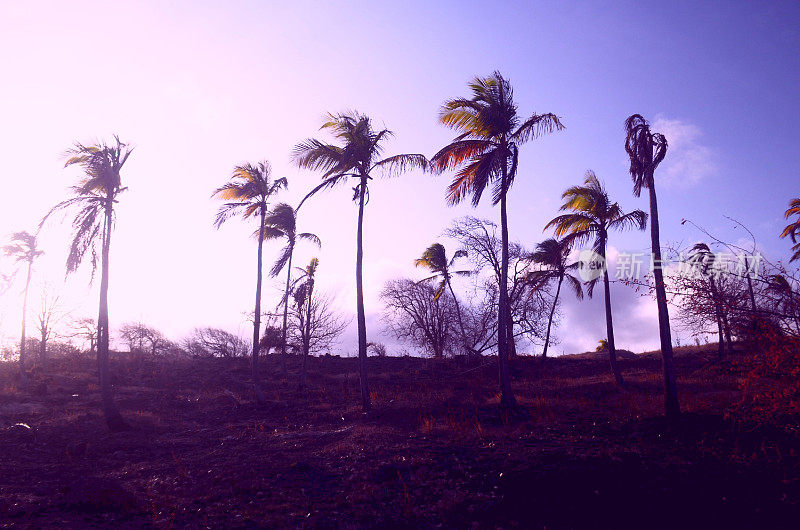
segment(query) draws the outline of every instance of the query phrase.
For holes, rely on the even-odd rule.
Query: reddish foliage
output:
[[[796,422],[800,417],[800,338],[784,335],[777,327],[763,323],[759,323],[752,343],[755,354],[747,361],[741,384],[742,396],[736,412],[743,420],[757,424]]]

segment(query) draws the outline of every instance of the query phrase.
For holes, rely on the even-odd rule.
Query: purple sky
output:
[[[110,304],[112,326],[139,319],[179,339],[195,326],[214,325],[247,334],[244,313],[252,307],[255,250],[250,225],[235,220],[218,232],[211,225],[217,204],[208,197],[238,163],[269,159],[277,176],[287,176],[291,189],[278,199],[296,203],[320,178],[290,165],[291,146],[310,136],[325,136],[317,130],[325,112],[356,109],[396,132],[386,152],[420,152],[431,156],[453,136],[435,120],[444,99],[467,95],[466,81],[497,69],[512,81],[521,114],[552,112],[560,115],[568,129],[525,145],[509,204],[511,236],[529,247],[546,237],[541,227],[557,213],[561,191],[593,168],[625,210],[648,207],[645,198],[633,198],[623,145],[623,121],[630,113],[643,113],[668,138],[671,148],[658,173],[663,242],[693,242],[702,236],[679,221],[686,216],[728,240],[741,236],[722,215],[733,215],[754,231],[764,252],[776,260],[787,254],[789,242],[777,239],[787,201],[798,194],[800,88],[800,6],[794,2],[683,2],[537,3],[406,2],[384,5],[362,2],[272,4],[259,2],[6,2],[0,3],[0,154],[4,176],[0,205],[0,236],[31,229],[77,177],[76,169],[63,169],[63,153],[74,141],[89,142],[116,133],[136,147],[122,176],[129,189],[121,198],[113,243]],[[422,276],[410,263],[436,239],[455,249],[439,235],[455,218],[470,214],[497,220],[499,212],[488,205],[446,207],[443,193],[449,177],[409,173],[397,179],[374,181],[366,216],[365,296],[372,338],[378,336],[379,292],[386,279],[401,275]],[[319,286],[334,296],[343,313],[354,314],[355,207],[345,187],[315,198],[302,213],[299,227],[322,237],[322,251],[301,246],[296,260],[302,264],[315,254],[320,258]],[[95,315],[96,289],[89,289],[87,269],[62,282],[68,227],[54,223],[41,238],[46,255],[39,265],[31,304],[35,309],[43,280],[63,295],[65,307],[76,314]],[[654,303],[616,286],[613,292],[618,346],[635,350],[654,348],[658,342]],[[587,350],[605,335],[601,296],[590,302],[566,304],[557,353]],[[11,341],[18,327],[19,283],[0,301],[0,335]],[[647,232],[612,236],[611,246],[618,251],[642,251],[650,246]],[[341,344],[342,353],[353,351],[352,329]],[[276,299],[280,286],[266,285],[265,297]],[[268,260],[279,249],[267,246]]]

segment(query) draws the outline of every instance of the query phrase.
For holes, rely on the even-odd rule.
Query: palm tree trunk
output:
[[[511,311],[511,301],[509,297],[506,307],[507,336],[508,354],[508,359],[513,359],[517,357],[516,343],[514,333],[514,323]]]
[[[365,194],[367,183],[366,177],[361,176],[359,195],[359,207],[357,231],[356,281],[357,299],[358,354],[359,358],[359,370],[362,410],[365,412],[371,409],[371,401],[367,379],[367,339],[364,304],[363,299],[362,267],[363,257],[363,246],[362,242],[364,206]]]
[[[32,260],[28,260],[28,266],[27,277],[25,286],[23,302],[21,336],[19,360],[19,366],[20,380],[22,384],[27,384],[27,377],[25,372],[26,348],[26,324],[27,304],[28,294],[32,273]]]
[[[722,311],[718,291],[716,288],[713,277],[709,277],[709,286],[715,311],[715,318],[718,328],[718,357],[720,361],[724,356],[725,341],[724,340],[724,329],[722,319]]]
[[[471,354],[473,349],[469,346],[461,314],[460,305],[452,287],[449,276],[445,278],[449,289],[453,298],[456,309],[457,319],[461,332],[463,345],[466,353]]]
[[[105,222],[102,245],[100,299],[99,303],[97,358],[102,402],[106,423],[112,431],[125,430],[127,426],[114,403],[111,387],[109,365],[109,325],[108,302],[110,241],[111,237],[113,200],[109,197],[105,209]]]
[[[662,261],[660,246],[657,200],[652,171],[648,176],[648,186],[651,220],[650,224],[651,230],[651,244],[653,256],[656,297],[658,311],[659,329],[662,357],[662,361],[664,380],[665,406],[665,414],[669,420],[677,420],[680,415],[680,408],[678,398],[676,376],[675,372],[668,310],[665,285],[661,268]]]
[[[546,337],[543,350],[542,357],[546,359],[548,349],[552,322],[557,305],[558,300],[560,293],[560,291],[564,277],[563,275],[559,276],[559,280],[553,304],[549,316],[547,329],[546,333]]]
[[[500,199],[501,221],[501,270],[499,290],[498,329],[498,360],[501,391],[501,407],[508,410],[517,409],[517,403],[511,385],[511,379],[508,361],[508,303],[507,278],[508,274],[509,252],[506,189],[507,191],[507,169],[504,163],[502,169],[502,194]]]
[[[309,353],[311,336],[312,301],[313,291],[313,282],[309,288],[305,326],[305,333],[303,339],[303,355],[301,369],[300,389],[304,390],[306,386],[307,370],[307,361]]]
[[[46,349],[47,339],[48,335],[48,331],[46,327],[43,327],[43,331],[42,329],[41,333],[40,350],[39,355],[40,359],[39,359],[42,370],[46,369],[47,354]]]
[[[604,288],[604,297],[606,317],[607,333],[607,341],[610,365],[617,385],[622,386],[624,383],[621,372],[617,363],[615,343],[613,327],[613,320],[610,293],[610,284],[608,272],[608,268],[605,261],[606,255],[606,249],[605,251],[606,242],[604,237],[601,249],[604,268],[603,276]]]
[[[286,282],[282,330],[281,353],[281,357],[282,369],[285,376],[287,374],[286,359],[287,326],[288,324],[288,303],[290,294],[291,266],[292,266],[293,250],[294,245],[292,242],[290,249],[287,265],[287,277]]]
[[[260,387],[259,359],[260,339],[261,294],[262,284],[262,271],[263,259],[262,255],[263,243],[263,237],[265,226],[266,204],[262,204],[260,215],[260,223],[257,256],[257,274],[256,291],[254,315],[254,324],[252,354],[252,376],[255,396],[258,403],[262,404],[266,401]]]

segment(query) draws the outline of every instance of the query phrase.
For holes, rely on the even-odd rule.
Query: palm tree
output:
[[[252,359],[252,374],[255,394],[258,403],[264,403],[265,399],[260,388],[259,368],[258,363],[260,331],[261,305],[262,270],[263,259],[262,254],[263,242],[265,238],[266,220],[269,199],[281,189],[288,186],[287,179],[281,178],[273,181],[271,177],[271,165],[265,161],[254,165],[249,163],[235,167],[229,181],[214,191],[212,196],[227,201],[219,208],[214,224],[218,229],[232,216],[238,214],[246,219],[255,216],[259,217],[259,226],[255,235],[257,239],[257,270]]]
[[[665,403],[665,415],[672,420],[676,420],[681,413],[677,393],[677,385],[674,364],[666,292],[663,276],[659,232],[659,218],[654,176],[655,169],[665,157],[668,146],[667,141],[663,134],[651,132],[649,124],[640,114],[634,114],[627,118],[625,125],[626,134],[625,149],[630,159],[630,173],[633,180],[633,193],[638,198],[643,188],[647,189],[649,194],[651,241],[655,286],[664,377]]]
[[[786,226],[780,235],[780,238],[791,237],[793,245],[792,250],[793,253],[790,259],[790,262],[800,259],[800,242],[798,242],[798,234],[800,234],[800,198],[794,198],[789,202],[789,207],[785,212],[785,218],[788,219],[792,216],[798,216],[798,219],[792,222]]]
[[[121,430],[127,427],[114,402],[110,384],[109,369],[109,343],[110,335],[108,305],[110,244],[115,216],[114,207],[120,194],[128,188],[122,186],[121,170],[133,150],[114,135],[115,144],[100,143],[88,146],[78,143],[69,151],[65,166],[76,165],[82,168],[85,176],[77,185],[71,188],[74,196],[59,203],[45,216],[39,227],[56,211],[77,207],[78,211],[72,222],[74,233],[66,264],[67,274],[75,272],[87,254],[91,254],[92,278],[97,266],[96,244],[99,236],[101,244],[101,277],[99,310],[97,326],[97,360],[104,414],[109,428],[113,430]]]
[[[580,262],[567,263],[570,248],[566,241],[550,238],[537,245],[531,256],[532,261],[545,268],[531,273],[530,279],[540,286],[553,279],[557,279],[557,289],[549,316],[545,341],[542,356],[546,359],[549,344],[552,322],[557,305],[563,281],[566,279],[578,299],[583,299],[583,292],[580,280],[571,273],[580,267]]]
[[[302,357],[300,383],[299,386],[301,390],[305,389],[307,369],[307,358],[309,354],[312,329],[313,307],[313,294],[315,283],[315,276],[319,263],[318,258],[312,258],[309,264],[304,269],[298,269],[300,274],[295,283],[293,290],[293,295],[300,318],[299,324],[302,343]]]
[[[466,257],[468,253],[464,250],[457,250],[454,254],[452,258],[448,260],[444,246],[439,243],[434,243],[423,252],[422,257],[414,261],[415,266],[426,268],[434,274],[418,282],[425,282],[440,278],[441,280],[434,293],[434,300],[438,301],[446,286],[448,288],[453,298],[456,309],[456,314],[462,338],[463,346],[466,353],[473,353],[473,350],[469,343],[464,326],[459,302],[452,288],[451,279],[453,275],[465,276],[469,276],[472,272],[468,270],[453,271],[452,268],[457,260],[462,257]]]
[[[477,206],[486,188],[492,183],[492,205],[500,204],[501,230],[501,272],[498,311],[498,359],[501,390],[501,405],[509,410],[517,406],[511,387],[508,363],[509,341],[514,341],[507,287],[508,279],[509,245],[507,214],[507,194],[516,177],[518,164],[518,146],[545,133],[564,128],[555,114],[534,114],[522,122],[518,114],[511,85],[498,71],[487,77],[476,77],[469,85],[473,97],[450,99],[443,104],[439,117],[441,123],[459,132],[451,143],[440,150],[431,160],[432,169],[437,172],[459,169],[448,189],[447,202],[453,206],[471,194],[473,206]]]
[[[564,238],[563,243],[571,247],[575,245],[592,241],[593,245],[592,250],[601,257],[601,262],[605,265],[607,243],[609,231],[633,228],[642,230],[646,228],[647,214],[639,209],[625,214],[616,202],[612,203],[605,189],[592,170],[586,172],[585,185],[569,187],[562,195],[564,203],[559,210],[563,211],[572,210],[573,213],[559,215],[548,223],[545,229],[553,227],[556,236]],[[603,266],[603,277],[608,348],[611,367],[617,384],[622,385],[623,379],[616,361],[616,353],[613,328],[608,268]],[[591,297],[598,278],[594,278],[588,284],[587,294]]]
[[[707,244],[702,242],[695,244],[692,248],[692,253],[689,258],[689,262],[696,265],[701,276],[706,279],[714,308],[715,314],[715,318],[718,328],[718,353],[720,360],[724,355],[724,349],[726,344],[730,356],[732,353],[732,342],[727,314],[723,309],[723,299],[718,287],[714,279],[714,269],[716,260],[716,256]]]
[[[371,407],[366,368],[367,352],[367,338],[363,294],[362,273],[363,251],[362,239],[364,207],[369,199],[368,184],[373,171],[378,170],[396,174],[411,168],[427,169],[428,161],[422,154],[403,154],[382,158],[382,142],[393,134],[386,129],[375,131],[368,116],[354,112],[338,114],[330,114],[321,128],[329,130],[341,145],[329,144],[316,139],[309,139],[295,146],[293,157],[299,167],[323,172],[322,182],[309,193],[307,197],[315,194],[322,189],[331,188],[346,182],[352,177],[358,182],[353,189],[353,200],[358,202],[356,269],[356,285],[358,341],[360,381],[362,409],[367,412]]]
[[[264,239],[286,238],[286,245],[281,251],[270,272],[270,276],[276,277],[285,266],[287,270],[286,286],[283,298],[283,319],[281,349],[282,368],[286,373],[286,341],[288,310],[288,303],[290,294],[291,272],[293,253],[297,240],[302,239],[310,241],[321,248],[321,241],[314,233],[296,233],[297,210],[285,203],[278,203],[265,219]]]
[[[45,252],[38,250],[36,236],[24,231],[13,233],[11,239],[11,243],[3,247],[4,253],[13,259],[18,263],[27,262],[27,274],[23,298],[22,321],[19,363],[20,375],[20,379],[24,383],[28,380],[25,374],[26,336],[26,318],[28,293],[32,274],[33,262]]]

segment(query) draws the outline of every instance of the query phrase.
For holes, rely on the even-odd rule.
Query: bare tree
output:
[[[427,353],[438,359],[453,353],[459,334],[453,325],[456,321],[455,306],[449,293],[445,292],[437,299],[434,298],[435,288],[428,283],[418,283],[408,279],[389,280],[385,285],[380,295],[386,309],[383,318],[386,330],[398,339],[423,349]]]
[[[507,272],[508,308],[509,313],[504,321],[508,323],[506,340],[511,358],[517,355],[517,343],[520,338],[531,342],[537,342],[545,337],[547,312],[543,312],[542,304],[545,298],[550,298],[549,290],[551,286],[537,284],[530,275],[531,270],[532,254],[518,243],[510,243],[509,248],[509,266]],[[501,257],[502,243],[497,233],[497,226],[490,221],[467,216],[457,220],[445,231],[445,235],[460,242],[460,250],[465,251],[477,271],[489,271],[489,283],[485,282],[486,276],[476,278],[476,288],[483,292],[475,298],[482,300],[482,304],[490,304],[499,312],[499,287],[502,277]],[[477,321],[484,323],[477,328],[485,327],[491,320],[473,303],[469,312],[475,316],[477,311],[482,317]],[[484,337],[474,329],[469,334],[476,340],[483,343]],[[476,319],[468,317],[472,322],[464,327],[475,328]],[[480,347],[475,347],[479,352],[484,350]],[[496,346],[496,340],[491,342]]]
[[[47,349],[48,341],[54,337],[54,327],[64,318],[65,314],[62,308],[60,295],[54,293],[45,285],[42,292],[40,309],[36,316],[36,327],[39,333],[40,338],[39,351],[39,358],[40,364],[44,370],[47,365]]]
[[[74,338],[79,338],[88,343],[90,356],[94,356],[97,342],[97,327],[96,322],[93,318],[85,317],[72,322],[70,326],[72,330],[71,334],[67,336]]]
[[[130,352],[135,352],[142,353],[149,352],[153,357],[166,354],[174,344],[170,341],[158,330],[139,322],[125,323],[120,327],[119,332],[121,338],[128,344]]]
[[[193,357],[224,357],[229,358],[246,356],[249,349],[249,344],[244,340],[222,329],[209,327],[203,327],[201,328],[196,328],[190,336],[184,340],[183,345],[184,349]]]

